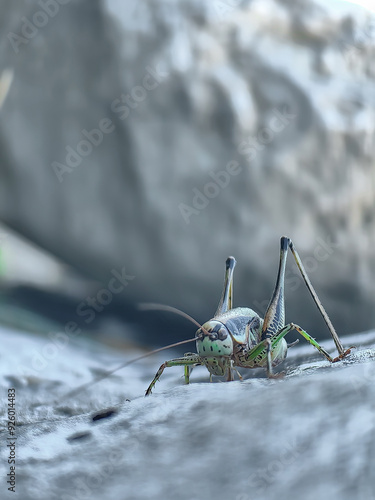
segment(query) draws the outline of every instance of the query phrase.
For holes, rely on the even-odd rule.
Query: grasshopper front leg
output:
[[[166,367],[183,366],[187,368],[190,366],[200,364],[201,360],[198,354],[190,353],[181,358],[177,358],[167,361],[161,365],[154,378],[145,393],[146,396],[150,395],[154,386],[161,376],[163,372]],[[185,382],[189,384],[189,370],[185,370]]]

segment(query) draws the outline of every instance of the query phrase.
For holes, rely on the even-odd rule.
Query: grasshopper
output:
[[[235,367],[250,368],[265,367],[269,378],[279,377],[273,373],[273,368],[281,363],[286,357],[288,347],[295,344],[288,345],[284,337],[291,331],[295,330],[319,351],[326,359],[332,363],[339,361],[350,353],[351,349],[344,349],[338,336],[308,277],[301,260],[291,240],[286,237],[281,237],[280,246],[280,260],[276,284],[263,320],[253,309],[242,307],[232,308],[233,282],[233,274],[236,263],[235,257],[227,257],[224,284],[220,301],[214,317],[202,325],[197,331],[195,336],[197,353],[188,353],[181,357],[167,361],[161,365],[146,392],[146,396],[150,394],[156,383],[160,378],[165,368],[176,366],[184,366],[185,381],[188,385],[192,367],[204,364],[210,373],[210,381],[213,375],[226,376],[228,381],[233,380],[233,371]],[[313,338],[299,326],[293,323],[285,324],[284,287],[284,279],[288,248],[292,253],[306,285],[326,323],[338,351],[338,356],[334,358]]]

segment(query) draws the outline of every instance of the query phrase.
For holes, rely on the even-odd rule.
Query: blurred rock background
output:
[[[338,0],[1,0],[0,29],[0,167],[0,391],[4,397],[0,413],[0,435],[7,437],[6,393],[11,386],[15,391],[17,451],[15,498],[22,500],[206,498],[244,500],[297,498],[374,499],[374,355],[375,198],[374,139],[375,12]],[[194,369],[191,386],[183,386],[183,369],[167,369],[150,398],[142,397],[160,363],[176,354],[162,352],[109,375],[107,371],[135,358],[134,344],[155,345],[191,337],[196,327],[168,313],[139,313],[135,305],[142,300],[178,306],[202,322],[214,314],[221,291],[226,256],[236,256],[235,305],[248,305],[263,315],[275,284],[281,234],[290,235],[339,333],[355,333],[342,339],[345,346],[358,345],[349,358],[331,365],[305,342],[292,349],[281,369],[287,371],[284,380],[266,380],[263,370],[244,370],[244,382],[208,384],[208,372],[201,367]],[[291,258],[286,277],[287,320],[299,323],[315,337],[327,337],[325,328]],[[8,451],[5,445],[0,450],[5,498]],[[100,381],[77,392],[78,385]],[[331,338],[322,342],[333,353]]]
[[[120,340],[126,331],[135,340],[154,344],[180,340],[195,331],[190,325],[161,313],[138,313],[133,306],[140,301],[161,302],[181,308],[202,322],[212,317],[220,296],[226,256],[233,254],[238,262],[235,278],[235,304],[250,306],[263,316],[276,279],[280,235],[292,237],[321,299],[340,333],[367,330],[375,325],[374,293],[375,259],[375,168],[374,13],[342,1],[326,3],[322,0],[224,0],[220,1],[170,0],[64,0],[3,0],[0,19],[0,70],[13,69],[13,82],[0,114],[0,191],[2,306],[2,321],[47,331],[70,322]],[[299,323],[319,339],[328,335],[291,258],[286,281],[287,320]],[[124,282],[116,281],[116,292],[109,292],[111,280],[120,274]],[[87,296],[96,299],[96,306],[88,304]]]

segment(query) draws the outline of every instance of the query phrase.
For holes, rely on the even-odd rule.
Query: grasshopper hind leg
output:
[[[236,263],[235,257],[228,257],[226,261],[226,267],[225,274],[224,285],[220,301],[214,317],[218,316],[224,313],[233,308],[233,274]]]
[[[342,359],[350,353],[350,349],[345,350],[330,320],[328,315],[316,293],[304,267],[300,257],[295,248],[292,241],[286,237],[282,237],[280,241],[280,260],[278,273],[276,283],[272,297],[267,309],[263,323],[261,340],[276,338],[284,325],[285,312],[284,301],[284,284],[286,261],[289,248],[290,249],[298,268],[307,287],[326,324],[335,343],[339,356],[333,359],[316,342],[312,337],[299,327],[295,329],[307,340],[313,345],[330,361],[337,361]]]

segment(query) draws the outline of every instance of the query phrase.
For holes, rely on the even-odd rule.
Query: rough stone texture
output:
[[[252,307],[263,315],[275,278],[278,255],[278,239],[283,233],[293,238],[338,329],[344,332],[370,328],[374,323],[375,242],[374,217],[374,68],[373,21],[362,9],[338,2],[331,8],[322,1],[280,0],[204,2],[193,0],[126,0],[71,0],[15,54],[8,37],[9,33],[22,34],[23,16],[30,20],[41,8],[37,1],[3,0],[0,21],[0,66],[14,68],[14,82],[1,114],[0,220],[91,277],[108,282],[111,269],[125,269],[136,278],[126,290],[127,301],[157,301],[180,307],[203,320],[214,311],[220,292],[224,260],[231,253],[239,262],[235,286],[237,303]],[[65,173],[60,183],[51,165],[54,161],[65,163],[67,145],[73,148],[83,139],[82,130],[96,129],[103,118],[110,118],[116,127],[71,173]],[[179,209],[181,203],[192,205],[194,187],[202,191],[212,179],[210,173],[222,171],[230,161],[238,161],[241,169],[207,206],[185,221]],[[313,311],[291,266],[288,276],[288,317],[320,336]],[[265,130],[274,120],[275,109],[296,115],[272,140]],[[160,82],[152,91],[141,90],[149,66],[158,71]],[[268,142],[255,149],[243,143],[255,135]],[[131,92],[134,98],[127,112],[119,100]],[[335,243],[327,251],[320,241]]]
[[[303,344],[292,349],[283,368],[287,372],[283,380],[266,380],[263,371],[247,371],[247,380],[228,383],[208,383],[208,372],[200,368],[194,369],[190,386],[183,386],[182,368],[167,369],[150,397],[144,398],[143,393],[163,358],[170,358],[167,354],[147,358],[71,397],[63,397],[70,390],[124,361],[124,357],[77,339],[52,354],[47,340],[1,329],[0,388],[4,396],[10,386],[16,388],[17,428],[16,494],[4,492],[7,454],[5,445],[0,448],[2,498],[29,500],[117,499],[122,500],[174,498],[178,500],[228,499],[241,500],[273,500],[329,498],[333,500],[370,500],[375,498],[373,473],[374,461],[375,342],[375,331],[343,339],[346,346],[356,343],[359,348],[346,360],[331,366],[315,354],[311,346]],[[0,417],[0,440],[6,443],[6,407],[2,403]],[[104,418],[93,420],[96,415],[110,409],[116,413]],[[325,342],[325,348],[332,350],[332,342]]]

